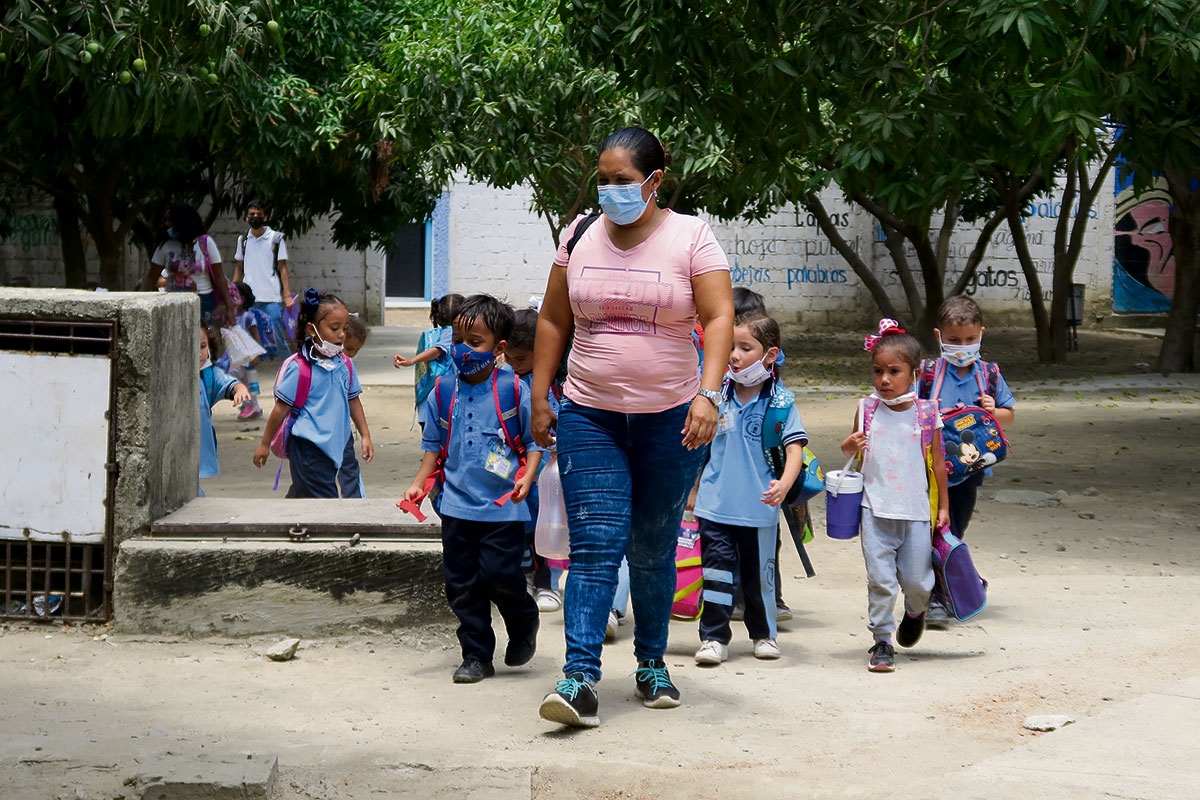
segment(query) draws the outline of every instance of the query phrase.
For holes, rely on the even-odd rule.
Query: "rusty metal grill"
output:
[[[0,349],[9,351],[107,357],[113,365],[108,402],[108,448],[107,463],[100,465],[107,477],[104,543],[97,544],[0,541],[0,585],[0,618],[25,621],[104,622],[111,618],[112,568],[114,529],[113,520],[117,471],[115,461],[117,425],[116,418],[116,397],[117,321],[113,319],[68,320],[64,319],[0,318]]]
[[[2,542],[0,547],[3,557],[4,582],[0,617],[10,619],[85,622],[106,622],[110,615],[110,562],[107,545],[75,544],[51,544],[28,542]]]
[[[114,334],[114,323],[109,321],[40,320],[36,319],[0,319],[0,349],[19,351],[81,355],[98,355],[115,357],[116,338]]]

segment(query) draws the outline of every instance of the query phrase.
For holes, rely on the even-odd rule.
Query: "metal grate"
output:
[[[72,321],[68,320],[0,319],[0,349],[18,351],[80,355],[97,355],[115,357],[116,338],[114,332],[114,323],[110,321]]]
[[[0,618],[8,619],[87,622],[105,622],[110,616],[110,562],[107,545],[75,544],[51,544],[27,542],[3,542],[0,546],[3,556],[4,583]]]
[[[116,319],[68,320],[62,319],[0,318],[0,349],[21,352],[105,356],[113,363],[109,402],[108,462],[102,466],[107,477],[105,527],[103,544],[46,543],[27,541],[0,541],[0,579],[4,586],[0,598],[0,619],[32,621],[105,622],[111,618],[113,523],[116,477],[116,374],[118,327]]]

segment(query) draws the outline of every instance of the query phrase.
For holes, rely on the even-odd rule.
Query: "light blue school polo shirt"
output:
[[[501,522],[530,521],[530,510],[525,502],[495,505],[494,501],[506,493],[512,491],[519,463],[517,456],[508,445],[500,426],[490,376],[475,386],[458,379],[443,484],[437,507],[439,515],[468,520]],[[437,392],[431,391],[422,404],[419,414],[423,426],[422,447],[423,452],[439,452],[445,431],[438,423]],[[528,452],[540,451],[533,441],[530,431],[530,407],[529,394],[518,380],[520,437]],[[490,455],[493,468],[508,467],[506,477],[488,469]],[[509,422],[510,430],[515,434],[516,418]],[[452,375],[445,375],[442,380],[453,379]]]
[[[987,375],[980,361],[976,360],[965,374],[959,376],[957,367],[947,364],[940,395],[937,399],[940,410],[960,404],[978,407],[980,394],[980,380],[986,391],[988,383]],[[997,376],[995,400],[997,408],[1015,408],[1015,398],[1001,372]],[[952,480],[948,485],[957,485],[972,476],[968,473],[957,480]],[[984,470],[984,476],[992,476],[992,470],[988,468]],[[936,376],[930,391],[936,388]]]
[[[770,390],[766,389],[746,404],[742,404],[734,390],[728,389],[720,414],[717,433],[711,446],[710,457],[702,473],[694,511],[695,516],[712,521],[732,525],[761,528],[778,525],[779,509],[762,503],[762,494],[774,478],[765,458],[762,443],[763,420],[769,404]],[[784,446],[794,443],[805,444],[808,440],[795,405],[789,409],[781,438]]]
[[[219,366],[211,365],[200,370],[200,393],[199,397],[200,417],[200,463],[199,478],[213,477],[219,474],[219,465],[217,453],[217,442],[212,420],[211,407],[223,399],[231,399],[230,391],[239,382]]]
[[[341,468],[345,447],[352,434],[352,423],[349,412],[349,401],[359,396],[362,390],[356,373],[352,374],[346,360],[340,356],[331,359],[322,357],[313,350],[311,340],[307,340],[296,358],[306,358],[311,365],[311,381],[308,397],[292,428],[291,435],[310,441],[331,458],[336,468]],[[296,361],[289,361],[284,368],[275,385],[275,398],[293,407],[299,381],[300,366]]]

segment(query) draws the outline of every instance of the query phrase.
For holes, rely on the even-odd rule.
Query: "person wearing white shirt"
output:
[[[272,331],[280,357],[295,350],[294,343],[288,339],[283,322],[283,308],[292,309],[294,298],[291,292],[287,264],[288,254],[283,234],[266,225],[267,215],[265,206],[261,201],[253,200],[248,204],[245,218],[250,226],[248,233],[238,237],[235,258],[234,282],[243,281],[251,287],[256,299],[254,307],[263,310],[271,321]]]

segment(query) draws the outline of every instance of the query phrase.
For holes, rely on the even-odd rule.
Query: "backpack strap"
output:
[[[915,402],[917,419],[921,434],[922,447],[927,450],[932,446],[934,432],[939,414],[937,400],[918,398]]]
[[[572,236],[568,241],[566,247],[569,260],[572,253],[584,233],[600,216],[600,212],[591,212],[585,216],[577,223]]]
[[[276,277],[280,277],[280,273],[278,263],[279,248],[283,238],[283,233],[276,231],[272,231],[272,236],[273,270]]]
[[[526,449],[519,436],[514,436],[509,427],[509,421],[516,418],[519,433],[520,420],[519,415],[519,385],[515,374],[505,370],[494,369],[492,377],[492,391],[498,419],[507,444],[518,457],[522,465],[526,459]],[[499,376],[502,371],[506,374],[506,378],[511,375],[513,387],[512,396],[512,405],[506,408],[499,387]],[[503,395],[507,397],[507,390]]]
[[[922,360],[920,367],[920,377],[918,383],[918,396],[937,400],[937,398],[931,395],[935,374],[935,359],[926,358]]]
[[[289,364],[293,362],[297,364],[298,374],[297,387],[291,412],[292,415],[298,415],[307,401],[311,386],[312,365],[302,354],[302,350],[289,356],[281,365],[276,380],[277,384]]]

